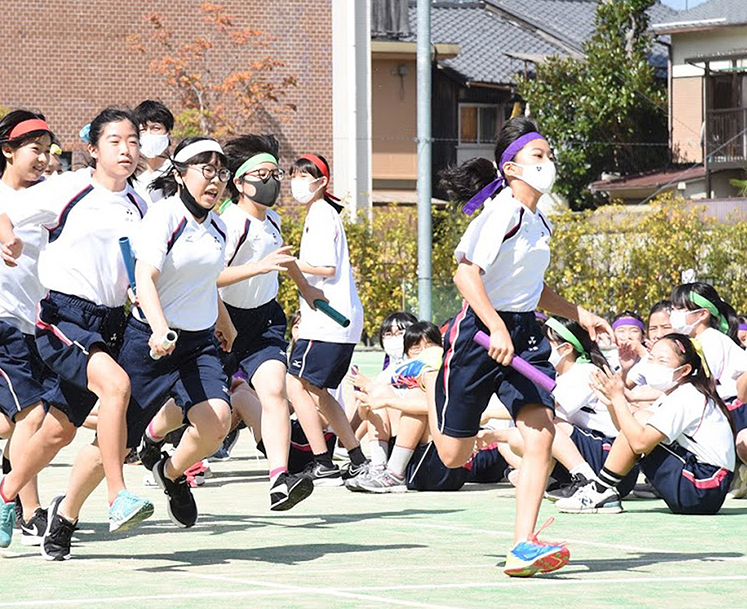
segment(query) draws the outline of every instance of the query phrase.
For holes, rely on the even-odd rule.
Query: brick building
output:
[[[147,39],[152,32],[143,15],[158,12],[175,32],[177,43],[211,31],[202,21],[201,0],[130,0],[123,2],[108,0],[3,0],[2,6],[4,17],[0,23],[0,35],[5,43],[4,59],[0,64],[0,105],[10,108],[25,107],[42,111],[67,151],[78,145],[77,132],[101,109],[110,104],[134,106],[145,98],[161,99],[176,113],[180,110],[176,98],[162,78],[150,71],[148,58],[134,51],[128,43],[128,35],[137,34]],[[220,0],[238,26],[262,29],[275,39],[267,49],[286,66],[277,70],[278,77],[292,75],[297,81],[297,87],[290,89],[286,100],[298,109],[288,114],[288,120],[281,123],[273,120],[272,109],[241,130],[273,133],[281,140],[283,161],[287,163],[294,155],[309,151],[319,152],[331,160],[333,151],[332,36],[332,0],[272,0]],[[254,57],[250,48],[244,48],[241,57],[232,57],[233,49],[212,49],[210,56],[214,70],[219,73],[229,67],[248,65]]]

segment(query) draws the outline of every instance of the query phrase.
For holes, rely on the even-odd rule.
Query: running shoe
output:
[[[343,480],[340,469],[337,465],[327,466],[313,460],[311,460],[299,475],[311,480],[315,486],[339,486],[343,485]]]
[[[386,468],[377,470],[375,473],[363,477],[357,484],[357,490],[374,493],[403,493],[407,492],[407,488],[404,476],[398,476]],[[361,476],[356,477],[361,478]]]
[[[270,490],[270,509],[273,511],[285,511],[290,509],[300,502],[308,497],[312,494],[314,487],[314,482],[307,477],[300,474],[290,474],[283,472],[276,479]]]
[[[570,497],[574,495],[578,488],[588,483],[590,481],[582,474],[571,474],[571,482],[567,484],[558,484],[553,488],[549,488],[545,493],[545,498],[552,502]]]
[[[154,506],[149,500],[138,496],[124,488],[117,495],[109,510],[109,528],[110,532],[123,531],[127,530],[153,515],[154,511]]]
[[[370,463],[366,471],[359,474],[351,478],[347,478],[344,482],[346,488],[353,492],[364,492],[361,486],[362,483],[370,478],[380,475],[386,468],[386,464],[376,464]]]
[[[53,561],[58,561],[69,560],[71,557],[71,539],[73,534],[77,527],[75,523],[72,523],[59,515],[59,506],[65,496],[58,496],[53,499],[48,508],[48,524],[41,543],[41,554],[46,560]]]
[[[25,546],[39,546],[41,543],[48,524],[48,515],[47,510],[41,508],[37,508],[32,517],[27,522],[21,518],[20,528],[21,530],[21,543]]]
[[[172,481],[165,476],[164,467],[168,456],[164,452],[162,457],[152,469],[155,481],[168,497],[167,510],[171,521],[180,528],[190,528],[196,523],[198,516],[197,507],[185,474]]]
[[[153,467],[161,457],[162,448],[165,443],[165,438],[157,441],[152,439],[144,432],[138,452],[138,456],[142,464],[147,470],[151,471]]]
[[[747,497],[747,465],[743,464],[739,464],[733,478],[732,485],[727,497],[734,499],[741,499]]]
[[[219,449],[208,458],[208,461],[213,462],[223,462],[229,460],[231,451],[234,447],[238,440],[240,428],[238,427],[228,433]]]
[[[613,488],[604,488],[600,491],[597,487],[597,483],[592,481],[578,488],[572,496],[564,499],[559,499],[555,504],[558,509],[561,513],[605,513],[612,514],[622,512],[621,498],[618,492]]]
[[[515,544],[507,554],[504,569],[504,573],[512,577],[530,577],[538,573],[548,573],[559,569],[566,565],[570,558],[570,553],[565,543],[545,542],[539,541],[538,535],[555,520],[550,517],[537,533],[529,540]]]
[[[641,499],[658,499],[662,497],[647,478],[644,483],[638,484],[635,485],[633,491],[632,490],[634,496]]]
[[[341,470],[342,479],[345,481],[367,473],[372,466],[370,459],[366,459],[363,463],[356,465],[351,462],[347,463]]]
[[[15,512],[16,516],[15,523],[15,528],[20,530],[20,523],[23,517],[23,508],[22,503],[20,497],[16,497],[15,502]]]
[[[5,502],[0,498],[0,548],[5,548],[9,546],[12,539],[13,530],[16,519],[16,505],[15,501]]]

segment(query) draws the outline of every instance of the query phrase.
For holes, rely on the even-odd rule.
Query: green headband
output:
[[[546,326],[553,330],[567,342],[572,345],[579,355],[576,360],[580,363],[589,363],[590,361],[588,355],[578,339],[575,335],[555,318],[549,318],[545,323]]]
[[[729,324],[726,318],[711,301],[693,291],[690,291],[689,298],[692,303],[700,307],[705,309],[714,317],[719,321],[719,329],[722,333],[727,334],[729,329]]]
[[[246,160],[238,169],[235,173],[234,177],[239,178],[258,165],[265,162],[274,163],[272,164],[279,165],[277,160],[271,153],[259,153]]]

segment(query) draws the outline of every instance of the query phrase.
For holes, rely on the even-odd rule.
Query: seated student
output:
[[[739,323],[737,336],[738,336],[739,341],[744,349],[747,349],[747,316],[745,315],[738,316]]]
[[[158,101],[150,100],[145,100],[134,109],[133,115],[138,124],[140,136],[140,143],[141,157],[144,162],[136,175],[133,185],[138,194],[150,205],[164,198],[164,194],[161,188],[153,188],[153,182],[168,172],[171,167],[168,161],[169,157],[170,135],[174,125],[174,116],[164,104]]]
[[[626,385],[629,390],[627,394],[628,400],[640,406],[647,406],[651,404],[659,397],[660,393],[647,386],[644,371],[649,350],[658,339],[672,331],[670,316],[671,308],[671,300],[662,300],[654,305],[649,312],[648,321],[647,337],[640,341],[624,341],[619,348],[621,368]]]
[[[718,512],[725,498],[731,482],[735,465],[734,428],[730,413],[715,389],[714,382],[691,340],[685,335],[672,333],[659,340],[652,349],[646,372],[649,384],[663,392],[652,412],[639,411],[636,415],[624,395],[624,385],[621,375],[598,371],[593,381],[595,392],[607,403],[620,431],[597,479],[579,488],[573,496],[556,502],[558,509],[565,513],[622,512],[618,485],[638,461],[642,470],[674,514],[714,514]]]
[[[594,372],[608,365],[598,346],[577,322],[561,318],[549,318],[545,324],[545,333],[551,346],[550,361],[557,370],[556,387],[553,393],[556,409],[555,425],[556,431],[552,448],[553,458],[559,462],[551,475],[556,482],[548,487],[545,497],[552,501],[572,495],[579,486],[595,479],[618,432],[606,407],[595,395],[590,383]],[[515,453],[523,454],[523,445],[519,431],[515,429],[482,433],[483,441],[491,438],[495,440],[507,439]],[[635,481],[636,472],[627,477],[623,486],[623,495],[631,490]]]
[[[425,382],[428,377],[433,383],[442,359],[441,335],[437,326],[429,322],[418,322],[408,327],[404,336],[404,350],[408,359],[393,371],[390,381],[392,387],[404,391],[399,395],[392,391],[379,391],[375,385],[355,392],[356,397],[362,410],[394,409],[400,411],[397,435],[386,467],[372,468],[366,474],[345,482],[348,490],[379,493],[402,492],[408,490],[433,491],[437,490],[448,491],[459,490],[468,479],[483,480],[494,480],[498,471],[502,477],[507,465],[494,446],[487,448],[479,459],[471,459],[463,467],[447,468],[440,459],[430,440]]]

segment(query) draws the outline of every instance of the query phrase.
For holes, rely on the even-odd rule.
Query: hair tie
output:
[[[30,119],[19,122],[9,133],[8,140],[11,141],[33,132],[39,131],[43,131],[51,133],[51,130],[46,122],[42,119],[34,118],[35,119]]]
[[[173,160],[175,162],[185,164],[192,158],[201,153],[206,152],[214,152],[225,156],[223,151],[219,143],[212,139],[202,139],[189,144],[177,152]]]
[[[236,171],[234,177],[237,179],[241,177],[258,165],[266,162],[278,165],[278,161],[275,156],[269,153],[264,152],[256,154],[244,161]]]
[[[691,342],[694,348],[696,353],[700,359],[703,370],[706,377],[709,378],[711,377],[711,373],[706,360],[702,345],[699,339],[695,338],[690,338]]]
[[[611,326],[613,330],[619,327],[624,326],[633,326],[638,328],[645,333],[645,327],[642,321],[632,317],[621,317],[613,322]]]
[[[327,179],[327,185],[329,185],[330,178],[329,171],[326,164],[317,155],[311,154],[303,154],[300,158],[310,161]],[[326,187],[323,193],[324,197],[336,202],[340,202],[340,199],[329,192]]]
[[[689,292],[689,298],[692,303],[706,310],[719,321],[719,329],[722,333],[727,334],[729,329],[729,324],[726,318],[711,301],[693,291]]]
[[[579,355],[576,361],[580,363],[590,363],[591,361],[588,354],[576,336],[558,320],[550,316],[545,323],[546,326],[553,330],[567,342],[572,345]]]

